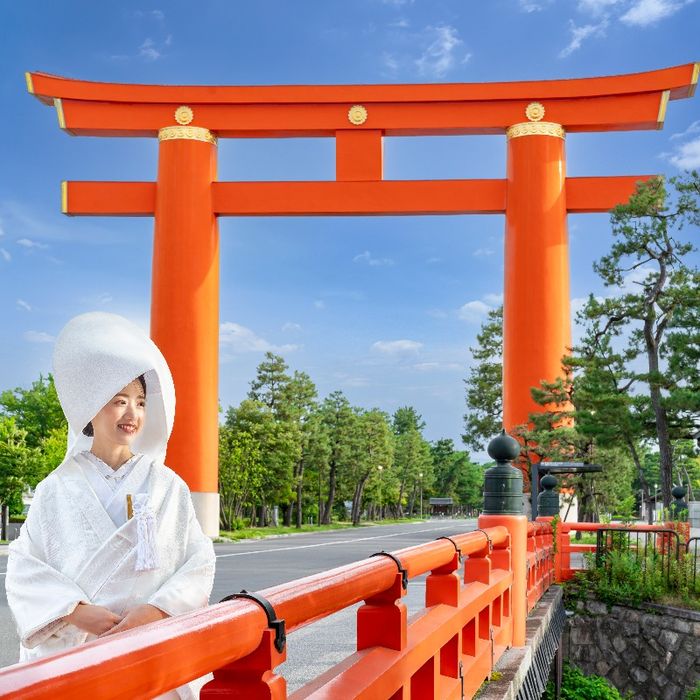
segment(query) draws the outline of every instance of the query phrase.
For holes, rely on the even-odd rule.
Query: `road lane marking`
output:
[[[269,553],[283,551],[289,551],[302,549],[315,548],[334,545],[347,544],[372,540],[389,538],[415,534],[423,532],[429,532],[449,530],[455,530],[454,525],[444,527],[424,529],[415,531],[397,533],[345,540],[287,547],[282,547],[224,554],[216,555],[216,558],[222,558]]]

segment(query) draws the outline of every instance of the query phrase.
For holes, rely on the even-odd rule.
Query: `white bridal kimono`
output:
[[[85,643],[96,637],[63,620],[81,602],[103,606],[118,615],[139,604],[149,603],[173,616],[207,606],[214,578],[215,559],[212,542],[202,531],[196,517],[188,487],[180,477],[161,463],[175,410],[171,376],[157,348],[137,327],[115,315],[92,313],[73,318],[57,341],[54,360],[56,387],[70,426],[67,459],[37,486],[32,504],[19,538],[10,544],[6,581],[7,598],[20,635],[20,662]],[[144,373],[147,386],[145,425],[131,447],[138,455],[114,472],[86,451],[92,440],[81,434],[82,428],[117,391]],[[193,690],[187,685],[160,697],[195,698]],[[133,517],[127,517],[127,493],[133,504]]]

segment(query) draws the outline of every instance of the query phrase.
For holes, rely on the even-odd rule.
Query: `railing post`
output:
[[[214,678],[203,686],[200,692],[200,700],[286,700],[287,696],[286,680],[282,677],[274,674],[274,669],[286,660],[286,648],[279,653],[275,647],[275,632],[267,628],[263,633],[261,643],[253,653],[213,672]]]
[[[456,607],[459,603],[460,581],[458,577],[454,572],[459,568],[459,556],[456,550],[453,559],[447,564],[432,570],[430,574],[426,579],[426,607],[430,607],[437,604],[444,604]]]
[[[371,598],[366,599],[364,604],[357,611],[357,651],[375,646],[382,646],[399,651],[403,650],[407,643],[407,607],[399,600],[405,593],[402,584],[402,574],[397,574],[393,583],[389,589]]]
[[[488,454],[497,462],[496,466],[487,471],[485,477],[483,514],[479,518],[479,528],[486,528],[501,525],[507,528],[510,534],[511,563],[513,575],[512,592],[512,602],[513,646],[521,646],[525,645],[525,628],[527,613],[527,585],[526,576],[527,520],[523,513],[522,472],[508,463],[516,459],[520,451],[519,442],[504,433],[491,441],[488,447]]]
[[[559,521],[556,528],[556,542],[555,565],[555,579],[558,584],[569,578],[570,570],[570,545],[571,547],[570,534],[571,528],[569,524]]]

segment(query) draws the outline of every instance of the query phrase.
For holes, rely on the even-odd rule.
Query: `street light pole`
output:
[[[379,473],[379,495],[378,499],[379,503],[378,502],[379,508],[379,518],[383,520],[382,511],[382,478],[383,466],[379,464],[377,468]]]
[[[321,484],[321,467],[319,463],[319,482],[318,486],[319,490],[318,505],[318,525],[320,528],[321,522],[322,503]]]
[[[419,473],[420,485],[420,517],[422,520],[423,514],[423,486],[422,482],[423,478],[423,473]]]

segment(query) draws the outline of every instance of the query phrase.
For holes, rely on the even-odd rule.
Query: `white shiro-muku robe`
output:
[[[201,531],[186,482],[161,462],[174,416],[174,395],[169,371],[155,345],[135,326],[115,315],[94,313],[82,315],[71,321],[58,339],[54,359],[56,386],[70,426],[67,458],[36,487],[34,498],[19,538],[10,544],[6,581],[7,598],[20,636],[20,661],[31,660],[96,638],[64,620],[80,602],[103,606],[120,616],[136,605],[148,603],[174,616],[208,605],[216,562],[211,539]],[[81,434],[82,427],[123,387],[144,373],[147,387],[145,431],[133,442],[135,457],[110,476],[108,467],[87,452],[92,441]],[[69,341],[84,340],[77,353],[88,376],[81,375],[66,357],[66,332]],[[80,407],[76,418],[62,388],[68,382],[75,401],[89,403]],[[194,698],[193,690],[187,684],[161,697]],[[149,522],[150,557],[144,567],[144,516]],[[140,333],[141,356],[137,351],[139,343],[120,343],[119,332],[128,336]],[[136,505],[136,516],[127,518],[127,493]],[[101,389],[96,400],[92,395],[97,385]],[[71,329],[71,323],[88,320]],[[127,346],[127,358],[119,356]]]

